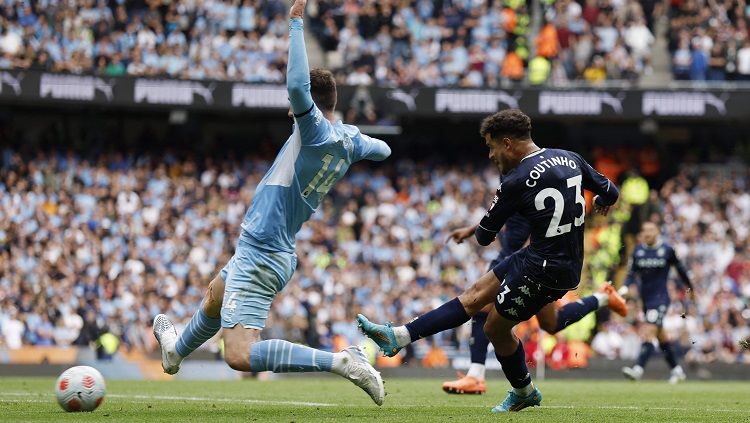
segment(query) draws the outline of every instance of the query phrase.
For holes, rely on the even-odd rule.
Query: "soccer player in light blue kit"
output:
[[[160,314],[154,318],[154,334],[161,347],[163,368],[166,373],[175,374],[184,358],[224,327],[225,361],[234,369],[242,371],[307,372],[331,372],[345,377],[367,392],[376,404],[381,405],[384,398],[383,382],[379,374],[369,363],[359,347],[349,347],[338,353],[331,353],[280,340],[261,340],[260,336],[273,298],[288,282],[296,268],[295,237],[303,223],[310,218],[334,183],[342,178],[352,163],[362,160],[382,161],[390,155],[390,149],[384,142],[364,135],[355,127],[335,120],[336,86],[332,73],[324,70],[309,71],[303,35],[303,17],[306,0],[296,0],[291,9],[289,25],[290,38],[287,83],[291,109],[295,123],[293,132],[281,150],[271,168],[261,181],[244,219],[235,254],[209,286],[204,300],[180,337],[166,315]]]

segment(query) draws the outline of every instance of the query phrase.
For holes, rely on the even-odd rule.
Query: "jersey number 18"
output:
[[[554,201],[554,208],[553,215],[546,233],[547,238],[553,237],[570,232],[572,228],[570,223],[560,225],[565,205],[565,201],[561,192],[557,189],[549,187],[542,190],[535,196],[535,206],[538,211],[542,211],[546,208],[545,203],[546,199],[551,197]],[[575,192],[576,204],[581,204],[581,211],[580,216],[574,218],[573,224],[577,227],[583,225],[585,217],[585,200],[582,194],[582,176],[578,175],[567,179],[567,188],[575,188]]]

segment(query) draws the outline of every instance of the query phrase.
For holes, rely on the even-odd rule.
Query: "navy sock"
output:
[[[525,352],[522,344],[519,339],[518,346],[515,352],[508,356],[500,356],[496,351],[496,356],[502,367],[503,372],[513,388],[520,389],[528,386],[531,382],[531,378],[525,359]]]
[[[557,321],[556,332],[558,332],[570,325],[580,320],[589,313],[598,309],[599,303],[596,297],[592,295],[567,304],[559,309],[557,312]]]
[[[427,313],[406,324],[405,326],[409,332],[412,342],[461,325],[470,319],[458,298],[454,299]]]
[[[637,363],[641,368],[645,368],[647,362],[654,351],[654,345],[651,341],[642,343],[640,353],[638,357]]]
[[[489,313],[479,312],[472,319],[470,349],[471,363],[485,364],[487,356],[487,352],[489,341],[484,332],[484,325]]]
[[[665,358],[671,369],[677,367],[677,361],[671,343],[667,342],[661,343],[660,341],[660,347],[664,354]]]

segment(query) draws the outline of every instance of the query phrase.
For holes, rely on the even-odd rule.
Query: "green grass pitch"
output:
[[[499,378],[488,385],[488,394],[481,396],[462,396],[445,394],[440,390],[441,379],[392,379],[386,381],[387,398],[384,407],[376,407],[363,392],[348,382],[334,378],[310,378],[304,377],[270,381],[190,382],[109,381],[107,388],[107,396],[101,407],[93,413],[66,413],[57,405],[53,392],[54,380],[50,378],[0,378],[0,421],[19,422],[63,422],[67,421],[106,422],[198,421],[202,422],[255,421],[303,422],[310,421],[445,422],[501,421],[554,423],[567,421],[596,422],[750,422],[750,384],[738,382],[691,382],[673,387],[665,382],[587,381],[544,381],[538,384],[544,396],[542,407],[530,408],[508,415],[492,415],[489,409],[503,398],[508,385]]]

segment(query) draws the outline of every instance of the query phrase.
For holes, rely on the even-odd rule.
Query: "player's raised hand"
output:
[[[291,8],[289,14],[290,18],[303,18],[307,0],[295,0],[294,3]]]
[[[446,240],[446,244],[451,240],[458,244],[460,244],[466,239],[472,236],[475,232],[477,226],[468,226],[466,227],[459,228],[452,231],[449,236]]]
[[[598,195],[594,197],[593,202],[593,211],[598,214],[599,214],[603,216],[609,215],[608,214],[610,207],[608,206],[603,206],[598,204],[596,200],[599,196]]]

